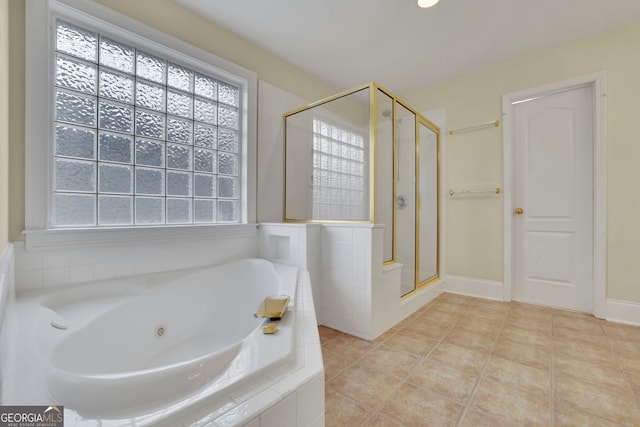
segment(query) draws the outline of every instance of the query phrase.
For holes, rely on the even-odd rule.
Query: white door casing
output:
[[[514,299],[592,313],[603,317],[606,294],[606,230],[604,124],[604,72],[503,96],[505,189],[505,239],[504,300]],[[525,212],[520,216],[513,212],[518,206]]]

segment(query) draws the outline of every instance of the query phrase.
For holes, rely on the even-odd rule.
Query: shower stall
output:
[[[376,83],[369,83],[286,113],[284,117],[285,152],[284,201],[284,222],[372,223],[384,225],[382,244],[383,259],[386,266],[401,266],[401,289],[399,297],[406,297],[439,278],[439,193],[439,128],[400,99]]]

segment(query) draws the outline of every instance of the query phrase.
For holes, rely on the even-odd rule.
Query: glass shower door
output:
[[[396,207],[397,223],[396,228],[397,262],[402,263],[401,276],[401,295],[403,296],[415,290],[416,286],[416,191],[416,114],[396,101],[396,160],[397,164],[396,177]]]
[[[376,115],[376,198],[376,215],[375,222],[384,225],[383,248],[383,262],[390,263],[395,262],[395,245],[394,238],[396,222],[394,200],[394,134],[393,99],[378,88],[377,92]]]
[[[417,273],[418,285],[425,284],[438,277],[438,246],[439,242],[438,221],[438,202],[439,198],[438,189],[438,133],[426,122],[421,120],[418,124],[418,155],[419,159],[418,168],[417,198],[418,202],[418,231],[417,260],[418,264]]]

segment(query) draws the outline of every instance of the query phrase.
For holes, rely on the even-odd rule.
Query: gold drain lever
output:
[[[266,334],[273,334],[277,332],[277,324],[273,322],[269,322],[271,323],[266,323],[263,327],[263,333]]]

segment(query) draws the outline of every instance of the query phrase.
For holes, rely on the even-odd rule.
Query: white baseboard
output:
[[[477,297],[503,301],[503,291],[504,283],[461,276],[450,275],[446,277],[446,283],[444,289],[447,292],[460,294]],[[640,326],[640,303],[631,302],[609,299],[605,301],[604,318],[609,321]]]
[[[448,292],[461,294],[471,296],[490,299],[502,301],[504,284],[500,282],[486,280],[460,276],[448,275],[446,278],[445,291]]]
[[[609,299],[607,299],[605,305],[605,318],[609,321],[634,325],[640,325],[640,303],[629,302]]]

